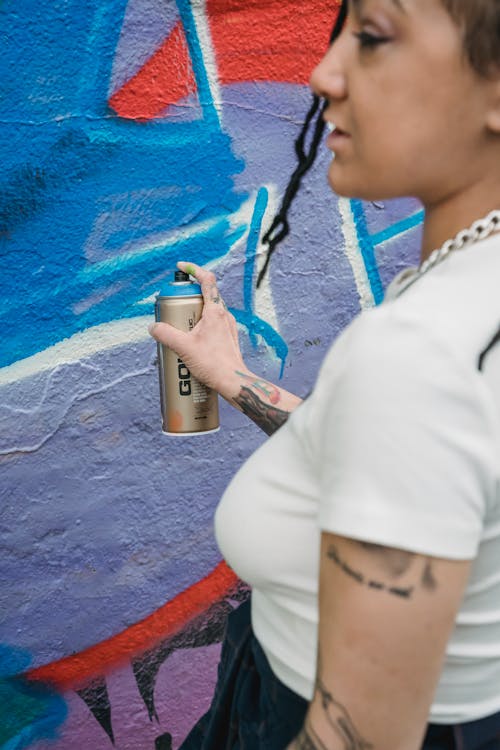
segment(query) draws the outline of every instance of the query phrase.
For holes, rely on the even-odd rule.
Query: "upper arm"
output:
[[[345,750],[416,750],[420,745],[433,695],[440,673],[446,644],[452,630],[469,573],[470,562],[431,558],[397,549],[363,543],[329,533],[323,533],[321,545],[319,651],[316,688],[308,719],[308,730],[318,749]]]

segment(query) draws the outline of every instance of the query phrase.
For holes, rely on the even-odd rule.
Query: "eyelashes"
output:
[[[358,39],[360,47],[363,49],[373,49],[377,47],[390,41],[389,37],[377,36],[372,34],[365,31],[361,31],[359,32],[353,32],[353,35]]]

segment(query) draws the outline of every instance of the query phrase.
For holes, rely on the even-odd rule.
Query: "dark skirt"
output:
[[[284,750],[301,729],[309,703],[288,688],[274,676],[266,657],[252,631],[250,616],[250,599],[229,616],[219,664],[217,684],[210,710],[198,721],[178,750]],[[421,750],[500,750],[500,713],[483,719],[455,726],[429,724]]]

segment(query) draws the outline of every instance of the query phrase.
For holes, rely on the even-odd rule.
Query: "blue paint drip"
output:
[[[1,644],[0,646],[0,750],[22,750],[38,740],[56,738],[58,730],[65,720],[68,712],[66,704],[62,697],[43,684],[29,681],[20,674],[30,665],[31,657],[26,651]]]
[[[268,203],[268,190],[263,187],[258,192],[251,221],[245,255],[245,264],[243,289],[244,309],[249,312],[253,313],[254,285],[254,276],[257,248],[262,222]],[[257,337],[252,327],[249,331],[250,340],[253,346],[257,347]]]
[[[421,210],[402,220],[394,223],[383,230],[377,233],[371,235],[371,241],[374,246],[381,244],[395,237],[420,225],[424,221],[425,212]]]
[[[384,291],[377,264],[375,255],[374,244],[368,230],[362,202],[354,198],[350,202],[358,237],[358,241],[364,263],[368,277],[375,304],[380,304],[384,297]]]
[[[277,331],[269,324],[265,321],[249,312],[230,308],[230,310],[237,322],[246,327],[249,332],[253,331],[255,335],[260,335],[268,346],[274,351],[277,357],[281,361],[280,374],[280,380],[283,375],[286,359],[288,355],[288,347],[285,341]]]

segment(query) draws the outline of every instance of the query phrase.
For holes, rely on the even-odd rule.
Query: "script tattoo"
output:
[[[340,556],[336,546],[332,544],[328,546],[327,554],[328,558],[347,575],[358,583],[374,590],[383,591],[395,596],[405,599],[409,599],[414,591],[414,587],[401,587],[389,585],[382,582],[366,576],[361,572],[353,568],[344,560]]]
[[[382,582],[355,569],[341,557],[336,546],[332,544],[327,549],[327,557],[346,574],[358,583],[371,589],[385,592],[403,599],[410,599],[416,586],[403,587]],[[397,578],[405,574],[411,567],[416,557],[414,553],[370,543],[358,542],[361,546],[376,555],[378,563],[387,575],[393,578]],[[429,592],[433,592],[437,587],[437,582],[435,578],[431,559],[426,558],[420,580],[421,586]]]
[[[250,418],[270,436],[279,429],[287,420],[290,412],[284,411],[264,402],[247,386],[242,386],[238,395],[232,399],[241,409]]]

